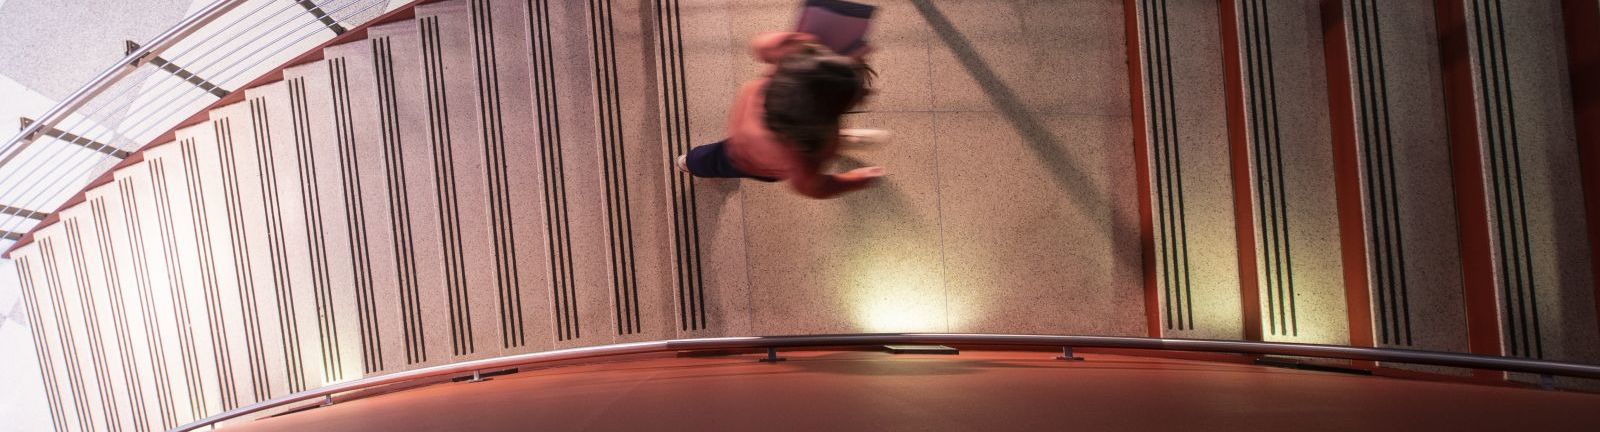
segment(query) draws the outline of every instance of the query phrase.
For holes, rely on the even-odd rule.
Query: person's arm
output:
[[[727,127],[730,136],[737,133],[743,128],[748,127],[745,123],[747,114],[749,110],[750,100],[760,88],[762,81],[758,80],[752,80],[741,85],[736,92],[734,101],[729,111]]]
[[[767,32],[759,35],[751,41],[751,50],[754,57],[762,63],[775,64],[796,44],[806,42],[816,42],[816,37],[807,33],[789,32]]]
[[[880,177],[884,175],[883,167],[866,167],[856,169],[845,173],[834,175],[822,174],[809,170],[805,173],[791,178],[790,183],[795,190],[802,195],[816,199],[828,199],[839,195],[871,186]]]

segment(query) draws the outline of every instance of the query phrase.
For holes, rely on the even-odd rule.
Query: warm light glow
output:
[[[943,323],[938,321],[936,316],[928,316],[931,314],[921,314],[914,310],[897,306],[890,301],[878,301],[862,307],[857,312],[857,318],[861,325],[869,332],[893,332],[918,331],[943,327]]]
[[[938,277],[937,263],[915,263],[902,259],[884,259],[863,259],[858,261],[859,267],[854,274],[858,275],[847,298],[850,300],[855,323],[863,330],[869,332],[908,332],[947,331],[944,293]]]
[[[1270,298],[1266,292],[1268,285],[1264,281],[1260,283],[1264,340],[1274,342],[1287,342],[1344,345],[1350,343],[1342,271],[1336,266],[1299,265],[1308,260],[1297,257],[1295,263],[1295,307],[1294,312],[1297,335],[1274,334],[1270,331],[1272,323],[1266,322],[1270,317],[1266,301]]]

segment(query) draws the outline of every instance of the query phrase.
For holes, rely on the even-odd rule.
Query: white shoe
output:
[[[873,147],[887,144],[892,139],[892,133],[886,130],[872,129],[841,129],[839,132],[840,140],[840,144],[845,147]]]
[[[690,172],[687,166],[686,155],[679,155],[675,160],[675,166],[678,171],[684,173],[689,174]]]

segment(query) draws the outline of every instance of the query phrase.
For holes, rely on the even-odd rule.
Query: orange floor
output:
[[[1298,371],[1246,365],[1140,357],[1088,354],[1088,362],[1054,362],[1046,353],[966,351],[957,356],[898,355],[870,352],[801,352],[784,354],[790,360],[775,364],[756,363],[756,355],[702,358],[656,358],[527,371],[476,383],[447,383],[380,395],[231,426],[225,429],[272,431],[679,430],[862,430],[885,431],[1068,430],[1257,430],[1261,431],[1600,430],[1600,395]]]

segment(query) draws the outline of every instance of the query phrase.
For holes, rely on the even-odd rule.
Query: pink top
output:
[[[751,175],[786,180],[800,194],[814,198],[826,198],[868,186],[874,178],[850,173],[836,175],[822,174],[823,165],[835,156],[838,144],[837,138],[830,140],[815,155],[807,155],[792,149],[764,124],[764,91],[773,67],[769,66],[763,76],[742,85],[738,91],[730,113],[726,150],[732,163],[742,171]],[[815,41],[809,34],[787,33],[765,33],[752,41],[753,54],[764,63],[773,64],[799,42]]]

